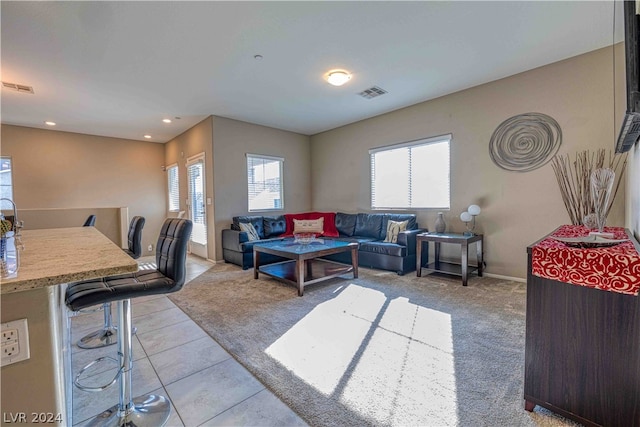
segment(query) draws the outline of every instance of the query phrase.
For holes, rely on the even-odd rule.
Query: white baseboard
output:
[[[526,283],[526,279],[508,276],[501,275],[483,272],[483,276],[485,276],[493,278],[501,279],[518,282],[525,283]]]

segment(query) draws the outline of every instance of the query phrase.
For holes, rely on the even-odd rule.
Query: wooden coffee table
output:
[[[353,277],[358,278],[358,243],[326,239],[319,239],[307,244],[300,244],[291,239],[254,244],[254,278],[258,280],[259,272],[297,286],[299,296],[303,296],[304,286],[308,285],[353,272]],[[348,265],[318,258],[324,256],[347,251],[351,251],[352,264]],[[290,259],[286,261],[260,266],[260,253],[266,253]]]

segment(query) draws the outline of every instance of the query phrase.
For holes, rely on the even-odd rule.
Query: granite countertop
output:
[[[101,233],[94,227],[75,227],[67,228],[32,230],[23,230],[20,238],[25,249],[19,250],[19,268],[16,274],[0,279],[0,293],[5,294],[24,291],[54,285],[137,271],[138,264],[114,243]]]

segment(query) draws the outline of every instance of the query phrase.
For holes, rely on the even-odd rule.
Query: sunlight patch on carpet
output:
[[[454,366],[451,319],[449,314],[411,304],[406,298],[396,298],[389,303],[377,328],[344,391],[342,400],[355,410],[382,423],[394,425],[454,425],[458,423],[455,373]]]
[[[370,328],[371,323],[384,303],[385,297],[381,292],[350,284],[334,299],[321,303],[265,350],[267,354],[283,365],[308,384],[327,396],[332,394],[343,377]]]
[[[306,383],[328,396],[333,395],[352,410],[377,423],[396,425],[457,425],[458,419],[451,318],[449,314],[413,304],[405,297],[390,299],[381,292],[349,283],[336,297],[317,306],[266,349],[266,353],[283,365]]]

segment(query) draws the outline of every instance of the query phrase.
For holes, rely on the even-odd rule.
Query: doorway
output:
[[[206,200],[205,183],[205,164],[204,153],[187,159],[187,174],[188,196],[187,205],[189,218],[193,224],[193,228],[190,240],[189,250],[192,254],[208,259],[207,242]]]

